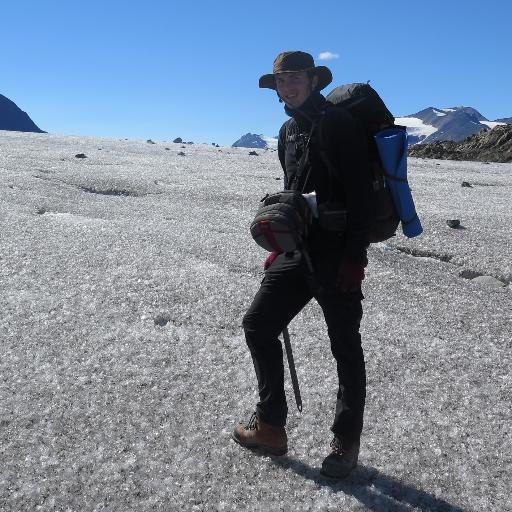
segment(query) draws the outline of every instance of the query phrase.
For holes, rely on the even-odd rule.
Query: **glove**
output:
[[[277,257],[280,253],[276,251],[274,251],[268,256],[264,264],[264,271],[266,271]]]
[[[341,262],[339,269],[336,285],[341,287],[341,292],[352,292],[356,291],[360,288],[365,276],[364,271],[365,266],[363,263],[355,264]]]

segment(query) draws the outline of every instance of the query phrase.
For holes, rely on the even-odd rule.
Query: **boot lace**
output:
[[[248,423],[244,428],[244,430],[257,430],[258,428],[258,420],[256,412],[254,412],[250,418],[249,422]]]
[[[331,450],[331,454],[340,456],[344,454],[347,450],[346,444],[336,437],[335,437],[330,444]]]

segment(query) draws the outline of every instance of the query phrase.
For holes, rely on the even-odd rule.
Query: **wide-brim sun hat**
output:
[[[261,76],[259,80],[259,87],[276,90],[275,74],[280,73],[285,73],[309,71],[313,71],[318,77],[318,83],[315,90],[319,91],[322,90],[332,82],[332,72],[325,66],[315,66],[313,57],[307,53],[299,51],[287,51],[278,55],[274,62],[273,73]]]

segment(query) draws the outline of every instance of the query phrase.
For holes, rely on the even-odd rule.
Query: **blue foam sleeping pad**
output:
[[[375,137],[384,170],[389,174],[398,178],[405,180],[407,179],[407,158],[408,136],[406,131],[401,129],[393,128],[378,133]],[[389,186],[394,203],[401,221],[403,233],[406,237],[411,238],[417,236],[422,233],[423,229],[416,211],[408,181],[395,181],[389,178],[387,182]]]

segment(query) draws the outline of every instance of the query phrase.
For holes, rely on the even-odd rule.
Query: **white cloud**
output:
[[[327,60],[336,59],[340,56],[338,54],[334,54],[330,52],[324,52],[319,55],[319,59],[322,60]]]

